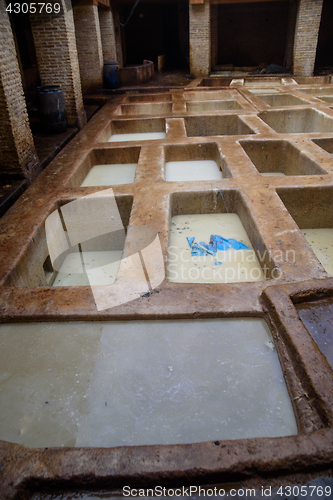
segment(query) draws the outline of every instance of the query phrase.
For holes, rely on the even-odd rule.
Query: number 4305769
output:
[[[25,14],[29,13],[34,14],[36,13],[41,14],[51,14],[56,13],[54,14],[59,14],[61,10],[61,3],[36,3],[32,2],[26,3],[20,3],[16,2],[14,3],[9,3],[7,7],[6,6],[6,11],[12,14],[17,14],[21,13]]]

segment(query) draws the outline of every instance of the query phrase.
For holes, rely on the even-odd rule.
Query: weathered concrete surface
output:
[[[299,228],[318,220],[319,227],[332,227],[333,179],[333,131],[331,127],[294,133],[292,129],[276,131],[261,119],[260,115],[284,118],[301,110],[306,117],[321,115],[321,124],[330,124],[333,117],[330,103],[320,98],[333,94],[333,86],[327,81],[308,81],[298,85],[294,79],[275,78],[239,80],[227,88],[219,88],[199,79],[194,86],[162,93],[126,95],[106,104],[45,170],[1,220],[0,245],[0,316],[2,322],[230,317],[254,316],[264,318],[270,326],[294,409],[299,431],[297,436],[272,439],[254,439],[175,446],[129,447],[110,449],[86,449],[72,448],[39,450],[2,442],[0,449],[2,499],[24,499],[46,488],[60,489],[118,488],[125,484],[134,486],[203,484],[240,481],[244,484],[274,483],[287,484],[291,477],[302,485],[314,472],[332,475],[333,447],[332,440],[333,381],[332,370],[298,317],[295,303],[333,295],[333,280],[326,272],[305,240]],[[67,287],[55,288],[47,286],[43,265],[48,255],[44,226],[47,216],[58,207],[77,198],[105,189],[105,187],[79,187],[93,165],[116,160],[120,162],[138,161],[135,183],[112,186],[124,226],[149,226],[158,231],[166,270],[170,219],[172,215],[186,213],[218,213],[226,211],[219,189],[229,210],[239,215],[255,249],[266,268],[267,281],[229,284],[180,284],[164,281],[152,293],[122,305],[98,312],[90,287]],[[166,182],[164,172],[165,161],[200,158],[216,159],[224,178],[214,181]],[[164,140],[123,143],[106,142],[112,132],[154,131],[166,130]],[[263,177],[268,162],[272,171],[284,170],[285,176]],[[230,107],[222,101],[232,101],[238,104]],[[261,99],[260,95],[280,97]],[[296,126],[302,125],[302,119],[295,122]]]

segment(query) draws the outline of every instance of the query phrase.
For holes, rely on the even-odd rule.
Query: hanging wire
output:
[[[136,1],[131,11],[127,20],[124,24],[122,23],[116,19],[115,19],[116,21],[120,26],[125,27],[129,21],[134,11],[140,0],[136,0]]]

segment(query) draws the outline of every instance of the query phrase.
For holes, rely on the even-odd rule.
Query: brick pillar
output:
[[[211,64],[212,68],[213,68],[218,65],[218,5],[214,4],[215,5],[211,5]]]
[[[120,15],[118,10],[114,5],[112,8],[112,12],[114,20],[115,37],[116,45],[117,62],[118,62],[120,67],[124,67],[123,45],[122,41],[123,39],[123,33],[122,35],[123,28],[118,24],[117,20],[121,22]]]
[[[297,0],[290,0],[289,9],[288,21],[286,41],[285,56],[284,65],[288,70],[292,69],[293,63],[293,59],[294,39],[296,22],[297,14]]]
[[[6,6],[4,0],[0,0],[0,174],[4,175],[18,175],[26,178],[31,182],[40,172],[39,162],[35,148],[28,118],[21,77],[18,63],[13,35],[8,15],[5,10]]]
[[[194,77],[209,76],[211,68],[211,38],[210,15],[210,0],[204,0],[204,3],[196,4],[192,3],[193,0],[190,0],[189,9],[189,16],[190,60],[190,72]]]
[[[82,89],[84,93],[97,87],[102,87],[103,57],[99,18],[97,5],[79,5],[74,7],[74,15],[76,35],[76,39],[78,55],[80,70]]]
[[[100,31],[101,37],[103,57],[103,62],[118,62],[117,59],[116,45],[115,32],[114,22],[111,10],[109,9],[99,8],[98,12],[99,14]]]
[[[30,18],[40,76],[42,85],[60,85],[65,96],[68,125],[72,127],[77,126],[81,128],[86,124],[86,118],[83,103],[78,61],[76,45],[73,12],[70,7],[70,0],[58,0],[62,7],[60,14],[30,14]]]
[[[299,0],[295,32],[294,45],[293,67],[294,75],[297,76],[312,76],[314,69],[319,29],[321,17],[323,0]]]

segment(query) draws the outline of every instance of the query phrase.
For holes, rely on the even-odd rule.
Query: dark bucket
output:
[[[61,87],[57,85],[52,86],[41,86],[37,88],[38,94],[38,105],[41,128],[47,132],[52,133],[59,133],[67,131],[67,118],[65,100]]]
[[[114,89],[119,87],[119,64],[116,62],[106,62],[108,63],[104,63],[103,70],[103,88],[106,89]]]

